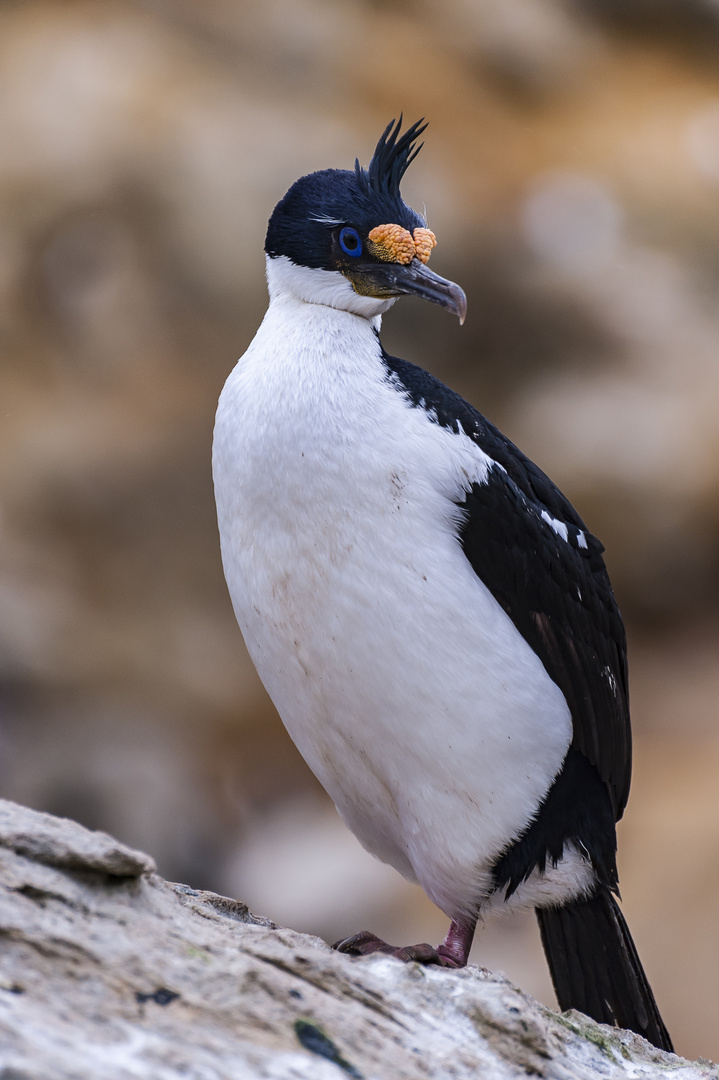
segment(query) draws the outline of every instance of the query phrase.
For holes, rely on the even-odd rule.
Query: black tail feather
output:
[[[628,928],[615,899],[607,888],[600,885],[592,896],[560,907],[536,909],[542,941],[560,1008],[579,1010],[599,1022],[622,1027],[636,1032],[661,1049],[673,1051],[672,1043],[661,1017]]]

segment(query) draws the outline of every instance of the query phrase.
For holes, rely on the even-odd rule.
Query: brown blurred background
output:
[[[471,399],[553,475],[603,542],[629,633],[636,754],[634,790],[619,842],[625,909],[679,1052],[719,1057],[719,423],[719,10],[713,0],[373,0],[97,0],[53,3],[4,0],[0,13],[0,794],[102,828],[155,855],[163,875],[240,897],[260,913],[330,939],[366,926],[400,942],[441,939],[446,922],[413,887],[360,851],[289,742],[247,659],[223,584],[208,463],[218,390],[265,312],[262,241],[267,217],[291,181],[306,171],[368,160],[381,129],[397,113],[431,119],[426,146],[403,185],[406,199],[425,211],[441,242],[432,265],[464,286],[470,302],[464,329],[432,306],[404,300],[384,322],[386,347],[428,367]],[[553,999],[532,916],[498,921],[479,936],[473,959],[500,970],[550,1004]]]

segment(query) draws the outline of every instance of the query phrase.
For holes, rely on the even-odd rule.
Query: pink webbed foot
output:
[[[354,956],[364,956],[378,953],[391,956],[405,962],[415,961],[423,964],[454,968],[460,968],[466,965],[474,931],[474,924],[453,922],[444,942],[437,949],[426,943],[400,947],[392,946],[368,931],[362,931],[332,945],[335,950]]]

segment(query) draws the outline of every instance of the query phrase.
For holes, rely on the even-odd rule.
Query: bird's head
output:
[[[303,300],[343,309],[371,318],[387,310],[399,295],[413,294],[442,306],[464,321],[467,298],[460,287],[432,272],[426,264],[437,241],[422,217],[404,203],[399,190],[401,178],[421,147],[415,144],[427,125],[419,120],[400,136],[402,118],[390,124],[381,136],[367,170],[356,162],[354,171],[332,169],[312,173],[296,181],[272,212],[265,243],[271,292],[289,291]]]

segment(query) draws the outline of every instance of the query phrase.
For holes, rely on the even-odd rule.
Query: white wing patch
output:
[[[606,678],[613,696],[617,697],[617,679],[609,666],[605,666],[602,671],[602,675]]]
[[[559,536],[566,542],[568,542],[568,528],[566,524],[558,519],[554,518],[544,509],[541,513],[541,518],[548,523],[555,533]]]
[[[542,509],[541,517],[552,529],[552,530],[566,542],[569,542],[569,530],[567,525],[560,520],[551,516],[548,511]],[[577,530],[575,539],[578,548],[588,549],[588,545],[585,533],[581,530]]]

